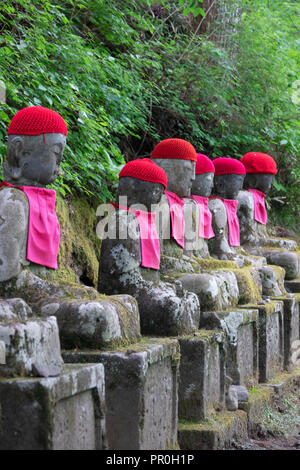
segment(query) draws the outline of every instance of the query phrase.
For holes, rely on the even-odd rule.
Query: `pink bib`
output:
[[[227,215],[229,246],[240,246],[240,238],[239,221],[237,215],[237,211],[238,201],[231,199],[224,199],[217,197],[211,196],[210,199],[220,199],[224,203],[226,210]]]
[[[133,210],[124,206],[120,206],[111,202],[114,207],[122,209],[135,214],[137,218],[138,222],[140,235],[141,245],[141,266],[158,270],[160,267],[160,246],[155,223],[156,217],[156,213],[154,213],[138,210]]]
[[[60,237],[60,226],[55,211],[56,191],[50,189],[26,186],[18,187],[6,182],[1,182],[0,187],[5,186],[13,187],[22,190],[28,198],[29,204],[29,218],[28,229],[27,252],[26,258],[31,262],[54,269],[58,269],[57,259]]]
[[[200,196],[194,195],[189,196],[194,200],[195,200],[198,206],[199,210],[199,237],[202,238],[209,239],[214,237],[215,235],[212,228],[212,215],[208,207],[208,199],[209,198]]]
[[[267,223],[268,217],[265,205],[265,200],[266,194],[258,190],[254,189],[248,189],[249,193],[250,191],[253,196],[254,200],[254,219],[258,222],[264,225],[268,224]]]
[[[183,199],[179,198],[175,193],[168,191],[164,191],[168,199],[170,209],[171,221],[172,231],[171,235],[180,246],[184,249],[184,239],[185,225],[184,218],[183,207],[185,203]]]

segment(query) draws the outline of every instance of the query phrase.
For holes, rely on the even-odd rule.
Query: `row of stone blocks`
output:
[[[226,374],[236,384],[249,385],[254,379],[264,383],[284,368],[288,369],[291,365],[291,346],[299,337],[299,295],[258,305],[244,305],[233,311],[219,312],[202,312],[200,330],[191,335],[174,338],[144,338],[138,343],[111,351],[64,351],[63,356],[66,364],[58,377],[13,379],[5,378],[0,379],[0,449],[169,449],[177,446],[177,430],[178,418],[195,422],[207,418],[213,410],[223,410],[226,397]],[[19,333],[18,338],[28,342],[30,333],[23,335]],[[181,442],[185,441],[181,430]],[[19,363],[24,365],[20,357]]]

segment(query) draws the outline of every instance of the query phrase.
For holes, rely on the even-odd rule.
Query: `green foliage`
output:
[[[300,141],[300,47],[300,2],[225,0],[207,2],[191,0],[112,0],[108,2],[101,0],[23,0],[17,1],[5,0],[0,3],[0,78],[7,86],[7,104],[0,105],[0,154],[5,155],[5,137],[8,124],[16,111],[27,105],[43,105],[57,110],[67,121],[69,132],[63,165],[64,175],[55,186],[64,194],[75,189],[82,193],[97,195],[104,200],[110,199],[115,189],[120,166],[130,159],[148,156],[161,138],[180,137],[191,141],[196,149],[212,157],[227,156],[239,158],[251,149],[266,152],[276,157],[279,169],[273,191],[273,216],[290,225],[296,225],[300,202],[298,184],[300,177],[299,149]],[[214,11],[212,20],[204,15]]]

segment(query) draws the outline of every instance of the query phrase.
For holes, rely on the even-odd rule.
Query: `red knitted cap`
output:
[[[246,175],[246,170],[244,166],[241,162],[236,159],[224,157],[221,157],[214,160],[213,159],[213,163],[215,168],[215,175],[234,174],[239,174]]]
[[[197,160],[195,148],[188,142],[182,139],[174,139],[166,139],[158,143],[154,149],[152,153],[151,158],[155,159],[155,158],[178,159],[189,160],[196,161]]]
[[[197,157],[196,167],[195,171],[196,175],[199,174],[207,173],[211,172],[215,173],[215,168],[213,162],[205,155],[200,153],[196,153]]]
[[[50,109],[38,106],[33,106],[31,107],[23,108],[13,117],[10,123],[7,134],[10,135],[39,135],[49,133],[59,133],[67,135],[67,126],[63,118],[56,112]]]
[[[166,190],[167,184],[167,177],[165,171],[157,165],[149,158],[144,158],[131,161],[124,166],[121,171],[119,175],[119,179],[123,177],[131,177],[150,182],[162,184]]]
[[[252,174],[257,174],[268,173],[276,175],[278,171],[276,163],[274,159],[270,155],[262,153],[256,152],[250,152],[243,156],[241,160],[244,165],[247,173]]]

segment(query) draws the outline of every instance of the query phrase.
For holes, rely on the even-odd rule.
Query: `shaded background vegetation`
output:
[[[126,160],[149,156],[157,141],[164,138],[177,137],[188,139],[197,150],[213,158],[223,156],[239,158],[249,150],[270,153],[277,161],[280,170],[270,199],[272,206],[271,217],[273,221],[299,230],[300,134],[300,2],[269,0],[178,0],[174,1],[84,0],[23,0],[17,1],[5,0],[0,3],[0,78],[7,88],[7,104],[0,104],[0,156],[5,155],[7,126],[16,111],[31,104],[51,107],[63,115],[68,124],[69,134],[63,165],[64,174],[56,186],[63,196],[73,192],[97,197],[104,201],[110,200],[116,188],[118,172]]]

